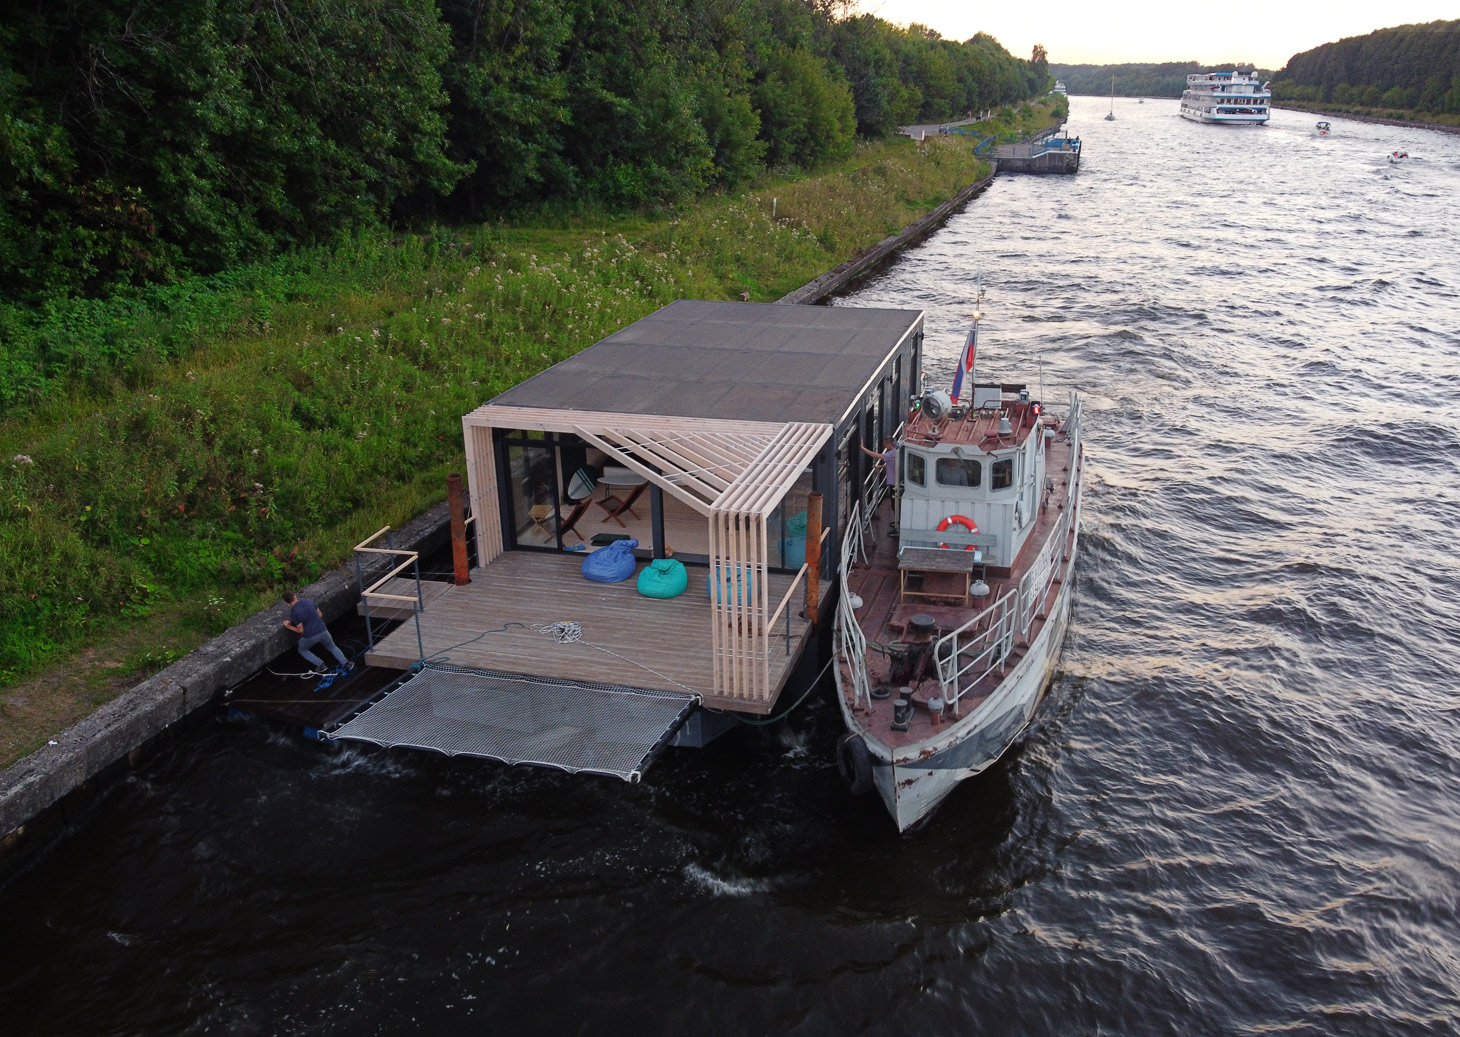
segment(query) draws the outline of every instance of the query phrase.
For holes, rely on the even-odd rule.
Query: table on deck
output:
[[[899,550],[898,561],[901,600],[952,601],[967,608],[972,604],[969,591],[970,579],[974,568],[982,564],[983,551],[979,550],[961,550],[904,546]],[[910,576],[915,585],[909,586]]]

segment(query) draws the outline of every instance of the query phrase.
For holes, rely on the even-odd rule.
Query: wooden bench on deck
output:
[[[955,603],[969,608],[972,604],[969,588],[973,572],[983,566],[985,553],[993,547],[995,538],[992,534],[971,534],[962,529],[943,531],[902,529],[900,537],[901,545],[898,552],[901,601],[920,600]]]

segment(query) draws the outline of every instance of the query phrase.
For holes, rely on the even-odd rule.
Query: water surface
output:
[[[1090,472],[1072,632],[1047,708],[1024,744],[993,771],[957,790],[923,830],[899,838],[875,797],[848,798],[833,766],[836,706],[818,695],[782,724],[744,729],[701,752],[669,752],[640,787],[405,753],[321,750],[265,727],[206,730],[116,787],[97,812],[0,889],[0,1030],[27,1033],[771,1033],[1455,1033],[1460,1011],[1460,699],[1457,692],[1460,497],[1460,136],[1339,121],[1320,139],[1309,115],[1279,111],[1267,128],[1204,127],[1178,119],[1175,101],[1133,102],[1073,97],[1072,126],[1087,148],[1077,177],[1004,177],[944,229],[847,301],[926,309],[933,382],[949,379],[979,273],[988,292],[978,377],[1035,382],[1052,403],[1073,387],[1086,396]]]

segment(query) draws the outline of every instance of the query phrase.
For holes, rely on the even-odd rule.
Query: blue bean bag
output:
[[[662,599],[673,598],[683,593],[687,587],[687,571],[683,563],[673,559],[655,559],[641,571],[637,583],[638,593],[648,597]]]
[[[738,567],[731,573],[727,573],[722,577],[718,568],[714,568],[707,576],[707,593],[711,599],[717,602],[721,600],[721,588],[726,587],[733,579],[737,604],[742,600],[742,582],[747,593],[753,593],[753,571],[744,567]]]
[[[636,560],[631,552],[638,546],[638,541],[633,539],[616,541],[588,555],[582,564],[581,572],[585,578],[596,582],[609,583],[620,582],[633,576],[636,566]]]

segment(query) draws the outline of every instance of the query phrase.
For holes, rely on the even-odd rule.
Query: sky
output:
[[[859,0],[858,11],[901,25],[917,22],[937,30],[946,39],[964,40],[981,31],[994,37],[1014,56],[1028,60],[1036,43],[1044,45],[1052,64],[1110,64],[1126,62],[1196,61],[1203,64],[1240,63],[1275,70],[1282,68],[1291,56],[1322,44],[1392,26],[1460,18],[1460,4],[1438,0],[1391,0],[1381,3],[1335,0],[1321,6],[1309,0],[1270,0],[1185,6],[1153,0],[1132,0],[1108,6],[1081,0],[1025,0],[1002,4],[973,4],[966,0]]]

